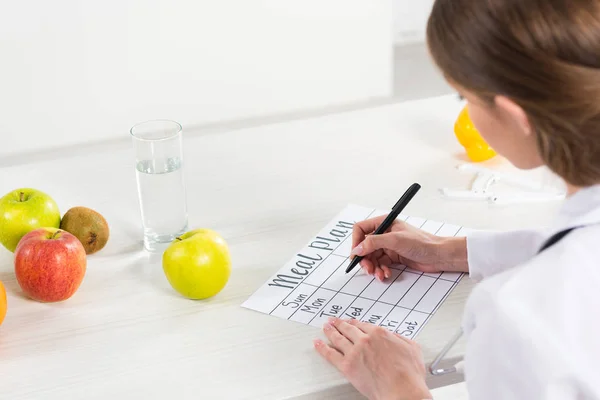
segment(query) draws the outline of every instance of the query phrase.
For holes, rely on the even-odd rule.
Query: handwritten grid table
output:
[[[364,272],[358,266],[349,274],[344,273],[350,261],[352,228],[355,223],[364,219],[386,214],[390,212],[350,204],[331,221],[294,257],[254,293],[242,306],[277,317],[321,328],[330,315],[346,319],[352,318],[378,325],[404,336],[414,339],[464,275],[463,273],[423,273],[401,265],[395,265],[391,267],[392,276],[382,282]],[[466,234],[468,229],[454,225],[401,214],[398,218],[427,232],[441,236],[456,236]]]

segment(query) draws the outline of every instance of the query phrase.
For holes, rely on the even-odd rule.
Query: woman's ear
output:
[[[525,136],[529,136],[532,134],[532,130],[531,125],[527,116],[524,110],[517,104],[510,99],[504,96],[495,96],[495,104],[502,114],[509,121],[513,123]]]

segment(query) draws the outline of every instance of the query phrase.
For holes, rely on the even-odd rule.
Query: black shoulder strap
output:
[[[578,228],[577,227],[573,227],[573,228],[566,229],[555,234],[548,239],[542,246],[538,252],[539,253],[545,250],[555,244],[561,240],[567,235],[574,230]]]

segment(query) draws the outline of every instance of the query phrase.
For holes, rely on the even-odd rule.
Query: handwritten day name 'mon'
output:
[[[317,327],[321,327],[330,316],[346,319],[356,319],[384,327],[391,331],[414,339],[461,279],[463,273],[424,273],[399,265],[392,266],[392,276],[382,282],[366,274],[359,266],[346,275],[345,271],[350,262],[351,240],[354,224],[365,219],[385,214],[389,212],[350,204],[334,218],[287,263],[241,305],[246,308],[281,318]],[[459,226],[400,214],[397,218],[431,233],[441,236],[459,236],[467,234],[467,230]]]

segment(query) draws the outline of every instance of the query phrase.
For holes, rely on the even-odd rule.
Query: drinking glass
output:
[[[180,124],[174,121],[166,120],[153,120],[140,123],[131,128],[130,133],[133,139],[135,158],[136,178],[143,230],[143,240],[145,249],[152,252],[157,251],[164,247],[188,229],[188,219],[185,184],[183,173],[182,128]]]

